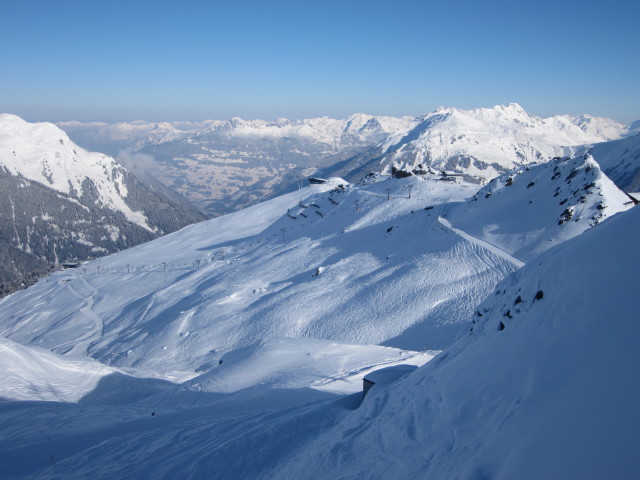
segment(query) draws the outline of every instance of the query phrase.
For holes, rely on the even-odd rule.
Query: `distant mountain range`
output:
[[[543,119],[527,113],[520,105],[513,103],[507,106],[466,110],[451,108],[441,108],[420,118],[418,123],[410,130],[393,135],[369,150],[351,159],[331,173],[351,178],[373,171],[391,172],[392,168],[403,171],[412,172],[428,169],[443,170],[461,173],[469,180],[487,180],[507,171],[535,162],[545,162],[554,157],[570,155],[580,145],[597,143],[621,138],[632,133],[631,128],[606,118],[562,115]]]
[[[515,104],[470,110],[441,107],[428,115],[398,118],[357,114],[341,121],[325,117],[300,120],[278,119],[274,121],[233,119],[225,121],[183,122],[135,122],[118,124],[65,122],[59,124],[75,141],[86,147],[115,155],[135,171],[145,169],[210,215],[227,213],[293,190],[309,176],[339,176],[349,181],[357,181],[370,172],[390,172],[393,168],[403,171],[449,170],[465,174],[467,179],[475,181],[487,180],[516,167],[574,153],[578,146],[616,140],[630,135],[638,129],[601,117],[560,115],[548,118],[534,117]]]
[[[163,185],[156,188],[146,186],[113,158],[103,154],[90,152],[73,143],[61,129],[50,123],[29,123],[13,115],[3,114],[0,118],[0,278],[0,294],[5,294],[33,281],[38,276],[66,261],[79,261],[104,255],[142,243],[206,218],[184,199],[168,198]]]

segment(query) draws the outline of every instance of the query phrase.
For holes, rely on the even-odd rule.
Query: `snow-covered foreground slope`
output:
[[[213,369],[185,383],[186,390],[195,391],[232,393],[258,384],[262,386],[267,384],[272,388],[285,388],[290,389],[310,387],[320,390],[338,393],[351,393],[360,390],[362,378],[365,374],[382,366],[389,366],[398,363],[413,365],[421,365],[435,356],[435,352],[410,352],[393,348],[370,345],[352,345],[321,340],[300,338],[271,338],[262,342],[235,350],[222,358],[218,368]]]
[[[513,173],[506,174],[493,180],[470,199],[452,209],[448,217],[453,226],[526,261],[556,245],[576,236],[610,216],[629,208],[629,198],[612,183],[602,172],[598,164],[588,155],[572,158],[558,158],[543,164],[529,167]]]
[[[540,257],[503,281],[479,308],[473,332],[427,366],[364,401],[360,409],[310,443],[303,446],[267,477],[296,479],[313,472],[315,478],[477,478],[510,479],[571,478],[594,479],[604,478],[635,479],[640,471],[640,447],[637,438],[640,421],[637,411],[640,378],[637,373],[640,355],[637,345],[637,269],[640,262],[637,239],[640,234],[640,209],[634,209],[608,221]]]
[[[610,351],[601,344],[582,347],[572,335],[579,322],[563,320],[596,314],[616,301],[619,314],[628,314],[624,307],[637,259],[627,249],[637,232],[638,216],[621,215],[600,225],[589,238],[589,262],[578,240],[569,241],[519,270],[521,263],[502,250],[461,230],[460,236],[447,226],[453,200],[462,201],[474,194],[472,187],[437,181],[427,176],[347,186],[339,179],[297,191],[243,211],[194,225],[152,242],[86,264],[79,270],[60,272],[0,301],[0,336],[4,337],[0,359],[16,379],[0,386],[0,462],[4,478],[190,478],[194,479],[315,478],[387,478],[431,476],[435,478],[486,476],[527,477],[525,469],[545,447],[535,434],[521,440],[526,427],[563,428],[563,415],[555,413],[557,388],[587,388],[589,368],[598,368],[593,352]],[[461,334],[464,338],[429,364],[386,388],[374,386],[360,406],[363,375],[386,366],[426,364],[436,352],[423,350],[447,347]],[[621,288],[603,272],[602,244],[631,259],[621,274],[629,283]],[[578,408],[577,391],[571,390],[558,409],[575,416],[590,406]],[[538,479],[549,471],[553,456],[535,465]],[[588,311],[571,307],[582,297],[589,297]],[[622,245],[616,237],[625,226],[633,225]],[[556,212],[550,211],[545,226],[556,222]],[[588,435],[578,429],[584,451]],[[493,294],[496,283],[516,270]],[[606,327],[598,327],[598,341],[605,337]],[[582,294],[589,287],[602,294]]]
[[[498,281],[518,266],[459,237],[436,221],[443,202],[464,199],[474,191],[464,186],[414,178],[380,182],[365,186],[337,188],[337,184],[312,186],[236,213],[191,226],[150,243],[94,261],[77,270],[60,272],[0,302],[0,334],[15,341],[73,355],[87,355],[113,366],[134,370],[141,375],[184,380],[214,366],[225,353],[273,337],[305,337],[368,344],[375,343],[416,350],[440,349],[452,342],[478,303]]]
[[[164,381],[133,377],[105,368],[98,370],[92,363],[81,376],[82,361],[61,360],[56,354],[45,352],[43,359],[31,362],[43,353],[34,347],[21,347],[4,340],[1,359],[20,357],[21,361],[12,363],[10,380],[19,379],[18,385],[2,385],[7,397],[0,401],[0,417],[3,427],[0,437],[0,462],[3,478],[82,478],[87,475],[100,478],[250,478],[278,460],[278,455],[317,433],[316,428],[329,425],[338,417],[360,405],[362,377],[373,369],[391,365],[422,365],[433,357],[433,353],[403,351],[386,347],[342,344],[318,340],[279,338],[240,350],[228,356],[218,370],[181,385],[174,385]],[[30,375],[39,367],[43,367],[43,376]],[[6,402],[26,399],[30,402]],[[237,450],[240,443],[248,447]],[[25,385],[32,377],[35,383]]]

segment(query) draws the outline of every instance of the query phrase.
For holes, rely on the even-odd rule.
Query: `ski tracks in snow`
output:
[[[525,263],[498,247],[471,235],[459,229],[453,227],[449,221],[439,215],[438,220],[440,224],[459,235],[466,240],[490,251],[500,257],[507,260],[519,268],[525,265]]]
[[[104,330],[104,323],[102,319],[93,309],[93,307],[98,290],[93,287],[82,277],[75,275],[69,275],[60,279],[59,283],[64,286],[75,296],[83,300],[84,306],[80,308],[80,312],[93,323],[93,327],[88,331],[78,338],[68,341],[56,346],[51,350],[56,350],[69,345],[73,346],[64,353],[66,354],[79,351],[86,355],[89,345],[96,335],[101,336]]]

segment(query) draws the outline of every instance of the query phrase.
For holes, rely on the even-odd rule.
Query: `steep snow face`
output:
[[[125,200],[128,194],[125,179],[127,172],[116,160],[103,154],[86,151],[71,141],[63,131],[51,123],[29,123],[14,115],[0,114],[0,165],[13,175],[19,175],[76,198],[80,198],[84,195],[95,196],[98,206],[121,212],[129,221],[153,232],[142,212],[132,210]]]
[[[410,171],[421,166],[447,170],[453,170],[484,178],[492,178],[505,171],[532,162],[546,161],[553,157],[570,153],[569,147],[619,138],[627,133],[627,127],[609,119],[586,116],[581,117],[557,116],[544,119],[529,114],[518,104],[513,103],[507,106],[469,110],[442,107],[423,118],[422,122],[404,136],[391,135],[381,146],[383,154],[378,161],[387,168],[395,167]]]
[[[448,218],[454,226],[476,237],[502,249],[522,260],[527,261],[544,251],[579,234],[610,216],[629,208],[629,198],[614,185],[602,172],[599,166],[589,154],[573,158],[557,158],[547,163],[524,168],[514,173],[505,174],[493,180],[470,199],[452,209]]]
[[[640,380],[637,374],[640,352],[637,346],[637,266],[640,262],[637,239],[640,234],[640,209],[634,208],[555,248],[503,281],[479,308],[472,331],[456,345],[413,374],[364,400],[363,405],[338,425],[290,455],[268,478],[296,479],[312,471],[316,478],[484,478],[501,479],[524,478],[633,478],[640,469],[640,447],[636,439],[640,423],[637,408]]]
[[[203,215],[176,194],[168,194],[166,188],[155,186],[151,178],[145,186],[131,173],[117,163],[114,159],[101,154],[88,152],[77,146],[56,126],[46,123],[31,124],[11,115],[0,115],[0,238],[0,297],[30,284],[45,272],[65,261],[75,259],[80,260],[100,256],[138,244],[204,219]]]
[[[105,363],[168,379],[187,380],[215,363],[227,352],[273,337],[305,337],[353,343],[374,343],[414,350],[439,349],[450,344],[465,325],[475,306],[499,280],[518,267],[511,262],[460,237],[437,221],[441,204],[473,195],[473,188],[414,177],[402,180],[390,179],[366,185],[339,187],[339,180],[297,191],[239,212],[194,225],[157,240],[89,263],[78,271],[61,272],[0,302],[0,334],[23,344],[38,345],[60,353],[86,354]]]
[[[601,143],[587,147],[588,153],[594,157],[601,166],[603,170],[616,184],[621,189],[626,192],[636,192],[640,191],[640,134],[636,134],[626,138],[614,141]]]

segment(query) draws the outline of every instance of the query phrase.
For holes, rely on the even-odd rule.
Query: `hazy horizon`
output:
[[[640,34],[635,24],[640,15],[640,6],[633,2],[593,4],[572,0],[558,4],[545,0],[534,5],[500,1],[445,4],[416,1],[329,1],[318,3],[250,0],[226,4],[193,0],[177,4],[168,1],[98,2],[70,0],[60,3],[6,0],[0,8],[5,22],[1,36],[5,47],[0,53],[0,60],[5,67],[0,83],[0,111],[16,114],[30,121],[197,121],[238,117],[247,119],[306,118],[325,116],[343,119],[355,113],[396,116],[427,114],[439,106],[467,109],[517,102],[530,113],[543,117],[559,114],[605,116],[626,124],[640,118],[640,67],[635,60],[640,42]]]

